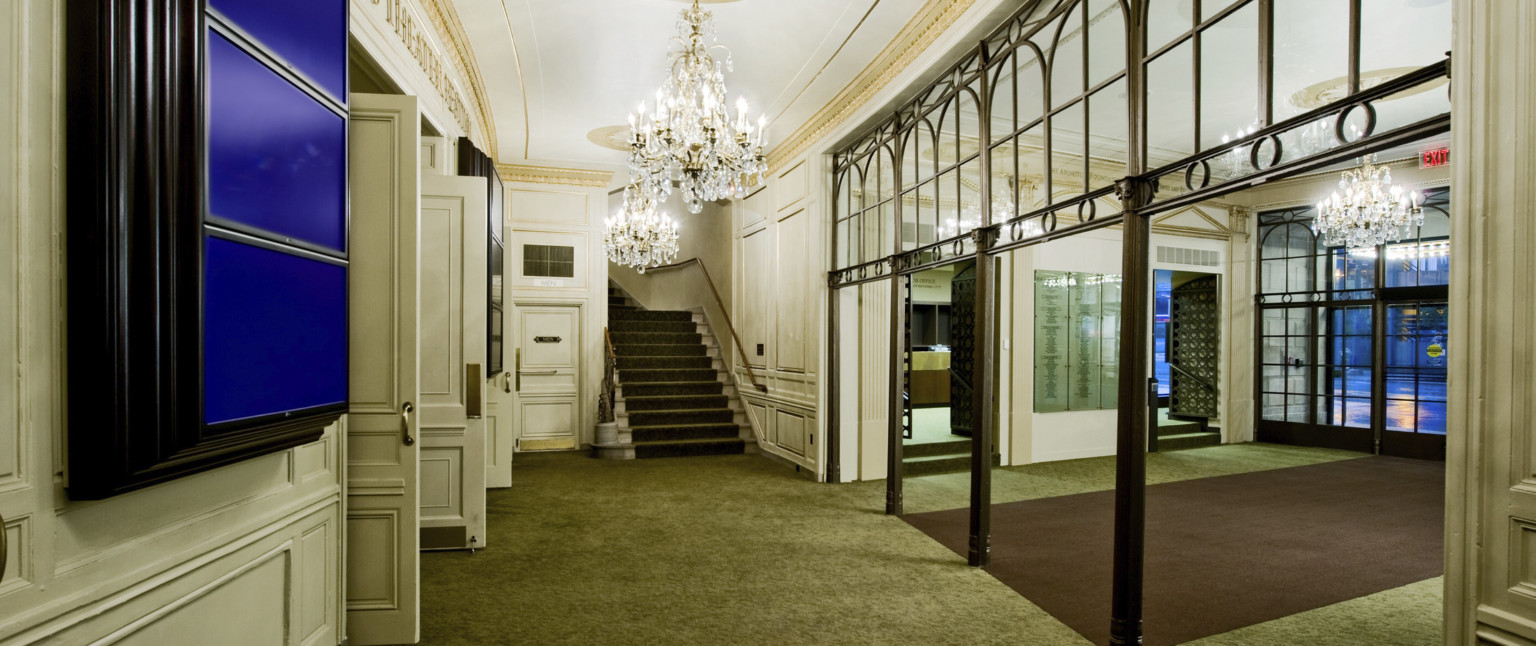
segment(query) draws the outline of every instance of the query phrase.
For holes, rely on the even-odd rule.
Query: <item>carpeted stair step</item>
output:
[[[611,295],[607,298],[610,305],[627,305],[627,299],[622,296],[617,296]]]
[[[684,334],[680,333],[632,332],[615,331],[610,329],[611,338],[614,346],[635,345],[700,345],[702,341],[702,335],[696,332]]]
[[[727,424],[733,422],[735,412],[724,408],[718,409],[703,409],[685,410],[677,409],[665,410],[637,411],[629,413],[629,424],[631,429],[650,426],[664,426],[706,424]]]
[[[726,409],[729,405],[729,398],[722,394],[708,394],[702,395],[642,396],[627,395],[624,401],[626,410],[632,413],[641,411],[672,410]]]
[[[621,381],[626,404],[632,398],[687,396],[694,395],[720,395],[723,391],[725,384],[713,378],[707,381],[691,382],[654,382],[650,383],[621,377]]]
[[[702,382],[714,380],[718,380],[718,373],[711,369],[680,369],[678,370],[620,370],[620,377],[621,383],[627,384],[631,382],[645,383],[668,382]],[[630,394],[626,391],[626,397]]]
[[[692,440],[705,440],[712,439],[719,440],[740,439],[740,428],[734,424],[681,424],[668,426],[642,427],[632,429],[633,439],[636,444],[644,442],[672,442]]]
[[[613,313],[609,316],[610,326],[619,322],[648,321],[692,322],[693,313],[686,311],[664,311],[642,310],[636,309]]]
[[[615,345],[615,352],[620,357],[635,357],[644,356],[648,357],[667,356],[707,356],[707,347],[698,344],[694,345],[686,345],[676,344],[674,345]]]
[[[1220,432],[1198,432],[1163,434],[1159,428],[1158,445],[1158,451],[1174,451],[1220,445]]]
[[[903,476],[917,476],[970,471],[970,457],[966,455],[938,455],[903,459]]]
[[[707,369],[712,368],[712,358],[705,356],[627,356],[620,354],[617,361],[617,366],[620,371],[633,370],[678,370]]]
[[[696,332],[698,326],[690,320],[686,321],[656,320],[610,320],[609,327],[612,333],[656,333],[683,334]]]
[[[706,439],[660,442],[643,442],[637,440],[634,444],[636,459],[671,457],[741,454],[745,452],[745,441],[738,439]]]
[[[910,444],[904,444],[902,448],[903,459],[910,458],[946,455],[964,455],[968,457],[971,451],[971,440],[955,440],[950,441]]]

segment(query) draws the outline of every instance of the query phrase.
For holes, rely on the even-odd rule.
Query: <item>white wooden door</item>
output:
[[[492,275],[493,300],[503,304],[503,311],[490,310],[492,330],[491,353],[500,353],[502,371],[492,377],[487,384],[487,393],[485,423],[487,468],[486,483],[488,488],[504,488],[512,486],[514,446],[513,415],[514,408],[512,391],[514,383],[512,351],[508,349],[512,344],[507,342],[510,338],[512,305],[507,299],[506,277],[509,268],[505,265],[500,275]],[[494,225],[500,227],[503,244],[500,248],[503,262],[507,262],[504,249],[510,245],[510,229],[506,226],[505,213],[496,213],[492,216],[497,219]]]
[[[420,534],[422,549],[480,548],[486,545],[485,373],[487,340],[487,195],[485,178],[423,174],[421,188],[420,279],[421,283],[420,426]]]
[[[580,441],[579,425],[580,413],[581,307],[554,305],[519,305],[515,308],[514,405],[514,426],[517,437],[517,449],[522,451],[578,449]]]
[[[349,308],[349,421],[347,426],[346,531],[346,594],[349,643],[358,646],[377,644],[413,644],[419,641],[418,448],[419,358],[419,217],[417,157],[420,120],[416,97],[352,94],[349,133],[351,209]]]

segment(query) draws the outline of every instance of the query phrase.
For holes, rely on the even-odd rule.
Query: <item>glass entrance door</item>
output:
[[[1448,216],[1446,191],[1427,194],[1424,222],[1401,241],[1372,248],[1348,249],[1324,246],[1311,229],[1312,208],[1261,213],[1257,349],[1258,440],[1432,459],[1444,459],[1447,424],[1446,356],[1447,352]]]

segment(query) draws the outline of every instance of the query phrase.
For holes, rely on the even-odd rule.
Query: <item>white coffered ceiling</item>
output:
[[[594,142],[588,134],[600,128],[622,125],[640,100],[653,96],[666,74],[666,51],[675,32],[678,13],[692,0],[455,0],[453,4],[468,37],[488,96],[496,130],[498,163],[548,163],[620,169],[625,154]],[[717,21],[719,42],[732,50],[735,69],[725,77],[733,105],[737,94],[749,98],[752,113],[769,117],[768,147],[775,145],[808,120],[864,69],[924,6],[924,0],[704,0]]]

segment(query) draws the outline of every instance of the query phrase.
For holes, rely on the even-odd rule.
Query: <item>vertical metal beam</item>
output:
[[[905,327],[905,309],[902,303],[902,276],[896,274],[893,268],[890,280],[891,292],[889,338],[889,359],[888,442],[886,489],[886,515],[903,515],[903,492],[902,488],[903,444],[902,412],[903,408],[904,345],[901,341]]]
[[[990,225],[993,221],[991,183],[992,179],[990,79],[983,68],[978,96],[979,135],[982,143],[980,155],[981,164],[980,199],[982,226],[974,232],[976,284],[973,328],[972,421],[971,487],[969,525],[968,564],[975,567],[986,566],[990,560],[990,518],[994,415],[992,405],[995,385],[994,364],[996,280],[994,260],[987,252],[992,242]]]
[[[1349,59],[1348,82],[1350,95],[1360,92],[1361,28],[1362,0],[1349,0],[1349,28],[1348,53]]]
[[[1373,437],[1373,454],[1378,455],[1382,454],[1382,444],[1386,420],[1386,371],[1387,307],[1382,298],[1386,282],[1386,246],[1377,246],[1373,262],[1374,274],[1373,278],[1374,296],[1372,307],[1372,354],[1370,407],[1371,413],[1371,426]]]
[[[1126,207],[1123,228],[1120,368],[1116,476],[1111,645],[1140,645],[1143,589],[1145,485],[1145,464],[1147,445],[1147,397],[1149,317],[1149,261],[1150,219],[1137,210],[1150,199],[1150,186],[1143,180],[1132,178],[1120,182],[1121,198]]]
[[[839,288],[829,287],[827,308],[828,324],[828,334],[826,346],[828,353],[828,364],[826,372],[828,400],[824,425],[827,431],[823,436],[825,463],[824,473],[826,482],[833,483],[840,482],[840,459],[839,450],[841,433],[839,404],[840,398],[839,373],[840,367],[839,356],[841,347],[839,341]],[[835,254],[835,245],[829,255]]]
[[[1125,211],[1122,229],[1122,279],[1115,512],[1112,604],[1110,644],[1121,646],[1141,644],[1144,538],[1146,430],[1146,382],[1150,328],[1150,220],[1138,210],[1151,199],[1155,187],[1137,176],[1145,172],[1146,112],[1145,52],[1148,0],[1132,0],[1127,29],[1127,76],[1131,141],[1143,144],[1130,146],[1127,177],[1116,186]]]
[[[1258,32],[1259,102],[1260,128],[1267,127],[1273,123],[1273,0],[1258,0],[1259,22]]]
[[[990,531],[991,475],[993,447],[994,417],[993,411],[994,369],[996,278],[994,260],[986,251],[991,245],[991,229],[976,230],[973,238],[976,246],[976,279],[973,353],[972,436],[968,562],[970,566],[981,567],[990,563]]]

